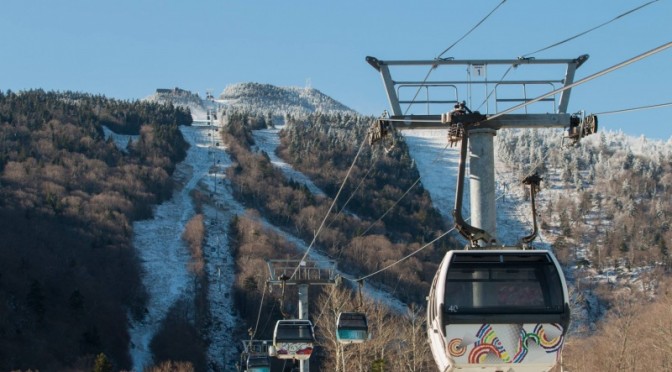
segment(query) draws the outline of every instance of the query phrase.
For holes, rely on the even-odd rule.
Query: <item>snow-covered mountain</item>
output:
[[[201,98],[198,94],[175,87],[171,89],[164,89],[162,88],[156,89],[155,93],[143,99],[144,101],[161,103],[165,104],[170,103],[174,105],[189,108],[192,114],[193,120],[205,120],[207,114],[207,110],[215,108],[217,106],[213,102],[205,98]]]
[[[316,112],[329,113],[346,113],[355,114],[353,110],[316,89],[310,88],[288,87],[277,87],[269,84],[249,83],[239,83],[226,87],[219,98],[222,103],[254,111],[270,112],[275,115],[282,114],[302,115]]]
[[[244,207],[235,200],[225,175],[232,162],[226,151],[215,138],[222,124],[216,121],[213,126],[198,122],[188,127],[181,127],[182,134],[190,144],[186,159],[179,164],[173,177],[178,187],[172,198],[154,209],[154,219],[139,221],[134,224],[134,243],[145,271],[144,283],[150,295],[145,317],[131,324],[131,353],[135,370],[141,370],[153,364],[151,342],[172,306],[179,300],[194,301],[194,276],[189,270],[190,255],[188,248],[181,238],[182,231],[195,213],[191,194],[196,191],[211,196],[202,206],[207,232],[204,243],[205,272],[209,280],[210,326],[206,336],[209,342],[208,359],[209,369],[215,371],[233,371],[240,347],[234,334],[240,322],[230,294],[234,276],[233,257],[227,241],[228,227],[231,219],[244,213]],[[271,113],[275,118],[287,114],[302,115],[318,112],[354,112],[315,89],[281,88],[258,84],[239,84],[228,88],[221,96],[227,99],[213,101],[201,98],[196,94],[179,89],[159,89],[145,100],[189,107],[195,120],[204,119],[208,109],[230,107],[261,113]],[[273,165],[283,170],[288,177],[306,184],[315,195],[324,195],[309,179],[274,154],[279,143],[278,129],[256,130],[254,135],[258,143],[258,151],[267,151],[274,158]],[[364,291],[367,296],[383,301],[398,312],[405,311],[405,305],[387,293],[367,284]],[[295,244],[299,251],[307,250],[305,242],[262,219],[261,223]],[[107,131],[106,135],[114,140],[118,147],[125,150],[128,139]],[[312,251],[312,257],[320,254]]]
[[[520,237],[528,234],[531,228],[531,216],[525,188],[520,185],[521,176],[533,170],[528,166],[544,169],[544,182],[538,208],[543,215],[545,207],[564,205],[566,209],[574,206],[565,200],[578,200],[581,193],[589,193],[597,175],[603,174],[616,179],[616,171],[608,171],[607,166],[619,166],[622,159],[630,159],[631,167],[650,177],[662,178],[672,156],[672,144],[633,138],[619,133],[603,133],[586,139],[581,147],[566,150],[557,145],[561,139],[560,134],[540,135],[528,130],[504,132],[497,136],[497,159],[496,166],[498,215],[497,220],[499,241],[515,245]],[[196,120],[205,118],[207,109],[234,108],[256,113],[282,121],[283,116],[307,115],[315,112],[355,114],[352,110],[314,89],[276,87],[268,84],[243,83],[228,86],[216,100],[203,99],[196,94],[177,89],[159,91],[146,99],[189,107]],[[451,218],[453,208],[458,154],[455,149],[446,149],[447,135],[440,131],[426,132],[404,132],[404,137],[420,174],[422,184],[430,193],[434,204],[447,221]],[[640,267],[632,267],[617,258],[602,259],[604,263],[591,264],[592,241],[562,236],[573,244],[573,263],[567,267],[567,275],[572,283],[578,286],[586,281],[633,284],[638,287]],[[273,153],[278,143],[278,129],[254,131],[258,151],[265,150],[271,157],[273,165],[282,169],[286,176],[305,184],[316,196],[322,192],[306,177]],[[590,291],[576,289],[575,293],[577,305],[576,313],[582,320],[578,324],[591,328],[604,309]],[[536,246],[545,249],[553,247],[560,237],[560,210],[541,218],[548,226],[543,226]],[[591,221],[596,230],[607,229],[616,217],[603,214],[596,205],[590,210],[584,210],[577,216]],[[217,190],[217,174],[222,175],[229,162],[223,162],[215,175],[203,173],[186,184],[192,187],[199,185],[205,191]],[[183,134],[191,137],[192,150],[214,154],[226,150],[212,146],[212,138],[197,137],[195,130],[183,130]],[[243,209],[234,201],[226,187],[220,187],[221,203],[235,205],[225,209],[228,218]],[[230,339],[213,337],[212,349],[215,354],[234,350],[225,345]],[[222,310],[220,301],[220,314],[214,317],[221,322],[229,325],[232,321],[225,313],[234,311]],[[299,239],[277,229],[287,240],[295,241],[298,248],[306,249]],[[207,155],[202,165],[196,161],[188,165],[193,169],[207,169]],[[221,275],[217,265],[208,268],[210,276]],[[173,223],[181,224],[186,219],[176,212]],[[645,205],[645,200],[639,197],[633,199],[633,205]],[[658,206],[660,215],[666,218],[671,212]],[[654,188],[653,195],[663,195],[659,188]],[[575,219],[572,223],[578,229],[582,223]],[[150,313],[161,314],[161,310],[150,309]],[[181,190],[179,195],[186,195],[190,190]]]
[[[238,109],[249,112],[257,112],[264,115],[270,115],[275,118],[282,118],[285,114],[299,117],[318,112],[323,113],[340,113],[355,114],[355,111],[316,89],[296,87],[278,87],[273,85],[248,82],[228,85],[217,98],[202,97],[198,94],[178,88],[168,89],[157,89],[155,93],[145,98],[144,101],[163,103],[171,103],[177,106],[188,107],[191,111],[194,120],[206,120],[208,110],[220,111],[226,108]]]

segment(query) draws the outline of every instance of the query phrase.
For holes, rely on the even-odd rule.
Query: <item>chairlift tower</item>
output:
[[[268,284],[279,286],[298,286],[298,319],[309,319],[309,286],[331,286],[336,285],[337,276],[336,265],[336,261],[330,260],[317,261],[305,260],[288,260],[275,259],[267,261],[269,272],[269,277]],[[309,360],[300,360],[300,372],[309,372]]]
[[[576,70],[589,58],[586,54],[574,59],[536,59],[532,58],[455,60],[451,59],[419,60],[380,60],[374,57],[366,57],[366,61],[380,73],[391,111],[390,117],[381,119],[380,128],[391,127],[398,129],[445,129],[468,132],[471,223],[486,232],[492,237],[496,237],[496,207],[494,161],[494,137],[498,130],[512,128],[567,128],[569,137],[575,141],[588,134],[594,133],[598,123],[593,116],[588,120],[566,113]],[[511,70],[524,68],[533,70],[538,75],[546,70],[564,68],[564,78],[555,80],[541,79],[519,80],[504,79]],[[405,77],[409,76],[408,69],[430,68],[424,80],[393,80],[391,69]],[[472,105],[473,95],[481,92],[487,113],[481,115],[479,106],[472,112],[466,104]],[[456,80],[453,73],[449,79],[429,79],[430,75],[437,75],[445,70],[462,73],[466,70],[466,78]],[[502,69],[508,68],[500,80],[488,79],[488,69]],[[529,113],[527,104],[538,103],[547,105],[545,113]],[[558,96],[537,98],[531,95],[537,92],[551,92],[561,88]],[[422,115],[414,112],[408,115],[410,109],[419,107],[425,111]],[[525,113],[511,113],[523,108]],[[409,91],[416,96],[403,95]],[[407,109],[402,112],[402,105],[407,105]],[[510,95],[514,88],[514,96]]]

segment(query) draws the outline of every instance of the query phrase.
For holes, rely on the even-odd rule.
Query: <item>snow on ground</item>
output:
[[[276,128],[259,130],[253,131],[253,136],[258,150],[263,151],[267,153],[273,165],[279,168],[287,178],[291,179],[304,184],[315,195],[325,195],[323,191],[316,186],[306,175],[296,170],[275,154],[275,151],[279,144],[279,132],[283,126],[276,126]],[[365,282],[363,290],[363,294],[379,302],[385,303],[387,306],[401,314],[405,314],[407,308],[406,304],[402,302],[386,291],[380,290]],[[304,241],[263,220],[263,225],[280,235],[287,240],[291,242],[303,252],[308,248]],[[321,254],[312,248],[308,258],[313,261],[327,262],[329,258]],[[346,274],[339,271],[339,275],[350,280],[355,279],[352,275]]]
[[[433,130],[410,130],[402,132],[411,156],[414,160],[420,174],[422,184],[429,192],[434,205],[446,220],[452,221],[456,190],[459,161],[459,147],[448,147],[447,130]],[[499,244],[518,244],[521,237],[529,234],[532,230],[529,202],[525,202],[519,188],[516,184],[518,177],[507,171],[501,163],[496,162],[497,208],[497,236]],[[462,213],[466,220],[469,216],[469,186],[468,175],[469,169],[467,164],[466,171]]]
[[[156,207],[153,219],[136,222],[134,226],[134,244],[138,252],[145,274],[143,280],[150,297],[144,319],[132,323],[130,332],[131,338],[131,354],[135,371],[139,371],[153,363],[149,344],[172,305],[179,299],[191,299],[193,295],[193,277],[188,268],[191,257],[181,237],[185,225],[195,214],[190,192],[196,188],[207,188],[213,190],[213,196],[224,196],[217,203],[217,212],[210,208],[205,209],[208,236],[205,243],[206,270],[211,282],[210,292],[212,317],[211,352],[218,353],[212,362],[221,367],[224,356],[235,355],[235,345],[228,350],[222,345],[234,345],[230,331],[235,323],[235,316],[229,293],[233,275],[233,265],[226,242],[227,217],[242,210],[233,200],[222,185],[216,190],[224,170],[231,162],[225,152],[213,146],[213,136],[218,132],[207,126],[180,127],[184,137],[191,146],[184,161],[178,165],[174,177],[180,186],[171,199]],[[213,216],[218,217],[221,209],[221,217],[215,224]],[[214,333],[219,330],[225,330],[218,334]]]
[[[206,243],[204,247],[204,254],[206,258],[206,272],[208,273],[209,285],[208,297],[210,301],[211,322],[208,328],[210,345],[208,352],[208,358],[211,370],[220,371],[230,370],[238,360],[237,345],[239,340],[235,339],[235,329],[239,324],[240,319],[234,306],[231,286],[235,279],[235,261],[230,252],[228,242],[228,227],[231,219],[235,214],[228,212],[220,206],[216,207],[204,206],[204,212],[208,220]],[[236,214],[243,212],[236,207]]]
[[[179,186],[172,198],[154,209],[154,219],[135,222],[134,227],[134,242],[145,273],[143,281],[150,295],[144,319],[132,321],[129,332],[131,337],[131,354],[135,372],[153,364],[149,345],[170,308],[179,299],[193,300],[193,274],[187,269],[191,259],[188,249],[181,239],[185,224],[196,214],[190,192],[196,189],[207,195],[210,201],[203,205],[207,234],[203,252],[206,260],[205,270],[209,280],[209,293],[211,322],[208,328],[208,339],[210,346],[208,351],[209,369],[215,371],[231,371],[238,359],[238,340],[234,339],[234,329],[239,323],[239,318],[234,307],[231,286],[235,279],[235,263],[228,246],[228,226],[233,217],[244,213],[245,208],[233,198],[230,186],[225,177],[225,171],[231,164],[231,160],[223,147],[218,145],[218,126],[211,126],[204,122],[196,122],[192,127],[179,127],[190,146],[186,159],[178,165],[174,177]],[[387,292],[379,290],[367,284],[364,289],[364,294],[388,305],[399,312],[405,312],[406,306]],[[279,141],[277,129],[256,132],[258,143],[266,143],[263,148],[272,156]],[[262,219],[263,225],[278,233],[302,251],[307,249],[305,242]],[[287,170],[287,176],[305,183],[311,189],[312,181],[276,157],[278,166]],[[309,259],[325,262],[328,258],[312,250]],[[324,194],[313,185],[319,193]],[[351,277],[338,273],[347,278]]]
[[[202,136],[200,129],[195,127],[182,127],[183,134],[192,145],[184,162],[179,164],[175,173],[182,183],[180,189],[175,191],[172,198],[154,209],[154,219],[134,222],[134,245],[138,252],[145,273],[143,281],[149,293],[149,301],[144,319],[133,322],[130,330],[131,342],[131,353],[134,369],[139,371],[153,363],[149,345],[171,306],[180,298],[189,298],[193,296],[191,283],[192,279],[187,267],[190,260],[190,255],[181,237],[185,225],[194,215],[193,203],[189,193],[201,178],[207,174],[207,167],[198,166],[206,162],[209,154],[193,144],[195,136]]]
[[[124,152],[127,152],[127,146],[130,141],[135,141],[141,136],[137,135],[128,135],[118,134],[114,132],[104,125],[103,128],[104,134],[106,139],[111,137],[117,148]]]
[[[276,128],[258,130],[252,131],[257,150],[267,153],[273,165],[280,169],[287,178],[303,184],[310,190],[312,194],[316,195],[325,196],[324,192],[319,188],[304,174],[296,170],[290,165],[276,155],[275,151],[279,145],[279,139],[278,134],[282,127],[283,126],[276,126]]]
[[[420,174],[422,184],[429,192],[434,205],[446,220],[452,220],[455,199],[459,159],[459,147],[448,147],[447,130],[410,130],[402,132],[405,140],[408,145],[410,154],[413,159]],[[468,185],[466,185],[464,198],[466,207],[463,213],[468,213]]]

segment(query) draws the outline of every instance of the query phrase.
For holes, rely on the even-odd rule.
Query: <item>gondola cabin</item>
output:
[[[305,360],[309,359],[312,353],[315,339],[313,326],[311,320],[300,320],[279,320],[276,324],[274,332],[273,345],[269,349],[269,355],[273,356],[279,359],[288,359]]]
[[[441,263],[431,287],[428,299],[428,333],[431,349],[440,371],[490,371],[529,372],[549,371],[559,363],[565,335],[569,324],[570,314],[566,282],[560,266],[556,259],[550,252],[542,250],[521,250],[515,247],[498,250],[469,250],[448,252]]]
[[[342,344],[359,343],[363,343],[369,339],[368,322],[365,314],[357,312],[341,312],[338,317],[336,326],[337,328],[337,341]]]
[[[271,366],[270,359],[268,355],[260,354],[250,354],[247,359],[246,364],[246,372],[271,372]]]

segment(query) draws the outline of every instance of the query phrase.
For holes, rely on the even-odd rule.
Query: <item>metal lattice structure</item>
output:
[[[567,113],[570,95],[576,71],[588,58],[588,54],[572,59],[540,59],[528,58],[487,60],[483,59],[464,60],[446,59],[424,60],[380,60],[374,57],[367,57],[366,61],[380,73],[392,114],[388,117],[382,117],[372,130],[371,140],[376,141],[393,129],[446,129],[450,145],[458,144],[464,135],[469,137],[469,175],[471,194],[471,219],[474,226],[496,238],[496,213],[494,167],[494,137],[498,130],[509,128],[565,128],[569,138],[576,142],[583,136],[594,133],[597,128],[597,120],[593,117],[585,118]],[[524,68],[534,78],[528,79],[506,79],[510,71]],[[407,69],[414,69],[415,73],[428,68],[424,80],[405,80],[409,75]],[[564,79],[539,79],[540,75],[549,73],[549,69],[555,73],[564,73]],[[527,107],[533,104],[546,104],[546,110],[532,113]],[[500,78],[492,79],[488,77],[489,68],[503,72]],[[425,114],[407,113],[414,107],[426,108]],[[396,80],[392,76],[392,69],[402,77]],[[468,107],[474,102],[482,102],[478,108]],[[408,88],[412,88],[410,97],[402,93]],[[474,101],[477,87],[482,95]],[[485,113],[479,112],[480,106],[485,106]],[[402,112],[402,104],[408,104],[406,110]],[[516,91],[506,90],[511,87],[519,87]],[[429,93],[443,94],[437,98]],[[458,77],[466,72],[467,78]],[[540,88],[533,93],[531,87]],[[512,113],[523,109],[525,113]],[[490,108],[494,108],[494,113],[489,113]]]
[[[298,286],[298,306],[299,314],[298,319],[309,319],[309,305],[308,292],[309,286],[314,285],[324,286],[327,285],[336,285],[338,276],[336,270],[336,261],[330,260],[315,261],[311,260],[291,260],[274,259],[267,262],[269,273],[268,285],[282,286],[283,296],[286,286]],[[310,371],[309,360],[299,360],[299,370],[302,372]]]
[[[319,261],[284,260],[277,259],[273,260],[268,260],[267,263],[269,270],[269,283],[276,285],[286,284],[287,285],[298,285],[302,284],[315,285],[335,285],[337,276],[336,267],[336,262],[331,260]]]
[[[410,106],[419,105],[426,107],[425,115],[410,115],[418,119],[440,119],[440,114],[447,111],[448,106],[467,100],[475,93],[475,89],[483,89],[484,103],[488,113],[490,105],[494,106],[495,112],[499,112],[500,106],[529,102],[533,97],[532,87],[540,87],[545,91],[551,91],[561,86],[567,87],[573,83],[576,70],[589,59],[588,55],[582,55],[574,59],[536,59],[532,58],[504,59],[491,59],[458,60],[452,59],[420,60],[382,60],[369,56],[365,60],[380,73],[392,113],[392,118],[411,118],[402,111],[401,105],[406,103]],[[522,66],[548,67],[553,66],[564,68],[564,79],[506,79],[508,69],[500,79],[489,79],[488,68],[496,66],[517,69]],[[396,80],[392,78],[391,68],[399,69],[424,67],[432,69],[424,80]],[[553,113],[562,114],[567,112],[571,88],[561,92],[557,102],[552,98],[545,98],[539,101],[553,103]],[[432,71],[436,71],[435,76],[445,67],[449,75],[448,79],[429,79]],[[503,96],[498,92],[510,87],[520,87],[520,92],[515,96],[509,95]],[[462,79],[454,78],[456,71],[462,72],[467,70],[467,77]],[[409,89],[416,95],[410,99],[402,94]],[[434,107],[439,108],[439,112],[432,112]]]

